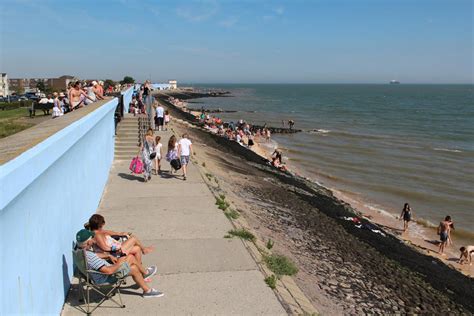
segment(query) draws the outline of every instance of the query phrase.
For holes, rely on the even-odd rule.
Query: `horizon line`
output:
[[[236,85],[243,84],[268,85],[272,84],[277,85],[315,85],[319,84],[324,85],[380,85],[474,85],[474,82],[468,82],[462,83],[464,82],[456,83],[449,82],[443,83],[428,83],[430,82],[422,83],[415,83],[411,82],[395,84],[390,84],[390,82],[383,83],[377,82],[378,83],[370,82],[361,83],[345,82],[342,83],[338,82],[328,82],[324,83],[318,82],[311,83],[305,82],[290,82],[292,83],[284,82],[219,82],[189,82],[183,81],[182,84],[189,84],[193,85],[202,84],[208,85],[219,84],[229,84]]]

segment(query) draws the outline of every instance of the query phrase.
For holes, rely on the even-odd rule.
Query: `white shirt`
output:
[[[156,143],[155,149],[156,155],[156,159],[161,159],[161,153],[162,143],[158,143],[157,145]]]
[[[163,117],[164,115],[164,108],[162,106],[158,106],[156,109],[156,116],[159,117]]]
[[[192,144],[190,140],[186,138],[184,138],[179,141],[179,145],[181,146],[181,155],[184,156],[190,156],[190,147]]]

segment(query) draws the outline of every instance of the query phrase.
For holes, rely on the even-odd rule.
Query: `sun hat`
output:
[[[97,81],[93,80],[95,81],[92,81],[92,85],[94,86],[97,85]]]
[[[85,229],[81,229],[76,235],[76,240],[79,246],[80,245],[81,245],[88,241],[90,239],[94,237],[94,233],[92,231]]]
[[[62,92],[60,92],[59,95],[59,97],[65,97],[65,94]]]

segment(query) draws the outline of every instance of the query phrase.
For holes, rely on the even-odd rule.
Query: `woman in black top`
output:
[[[408,203],[405,203],[401,214],[399,219],[401,220],[403,218],[404,223],[404,227],[403,231],[405,232],[407,230],[409,221],[411,221],[412,213],[411,209]]]

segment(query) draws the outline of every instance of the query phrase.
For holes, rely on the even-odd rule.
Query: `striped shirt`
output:
[[[86,251],[86,257],[88,269],[93,270],[99,271],[101,267],[106,266],[110,266],[110,264],[105,260],[98,257],[95,253],[90,251]],[[106,283],[109,275],[105,275],[96,273],[90,273],[91,276],[94,282],[94,283],[99,284]]]

